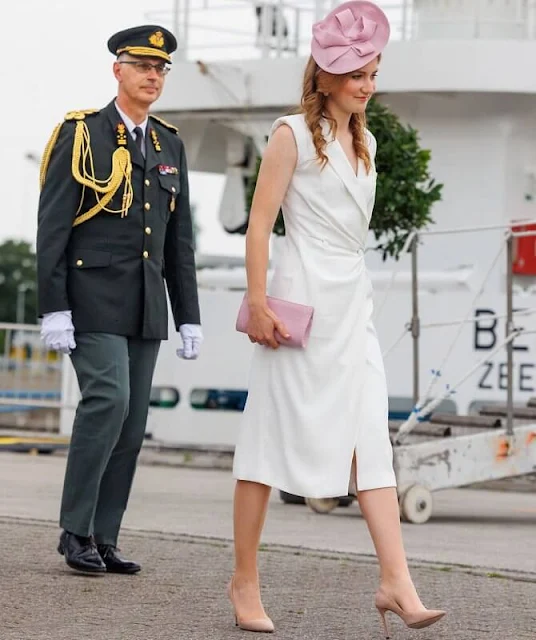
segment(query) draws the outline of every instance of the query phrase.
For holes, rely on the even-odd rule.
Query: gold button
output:
[[[146,258],[150,257],[149,256],[149,255],[148,251],[144,251],[143,253],[143,257]]]
[[[145,233],[148,235],[150,235],[152,233],[152,229],[150,227],[146,227],[145,229]]]
[[[148,211],[150,210],[151,206],[149,202],[146,202],[144,206],[145,210]]]
[[[145,179],[145,186],[149,187],[150,185],[150,181],[149,179]]]
[[[174,194],[176,192],[176,188],[173,186],[172,185],[171,189]]]
[[[76,265],[78,266],[82,266],[83,264],[83,260],[79,259],[78,261],[77,259]]]

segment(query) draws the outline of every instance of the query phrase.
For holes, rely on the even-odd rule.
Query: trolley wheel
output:
[[[400,487],[400,485],[397,489],[398,497],[399,510],[400,516],[401,521],[406,521],[405,514],[404,516],[403,509],[403,503],[404,497],[409,487]]]
[[[318,513],[325,514],[329,513],[336,508],[339,504],[339,497],[333,498],[306,498],[305,503],[314,511]]]
[[[400,497],[401,512],[404,520],[411,523],[418,524],[422,524],[428,521],[432,513],[433,505],[432,495],[430,491],[421,485],[413,485],[406,490]]]
[[[280,490],[279,494],[281,499],[283,503],[288,504],[296,504],[303,505],[305,504],[305,500],[303,497],[299,496]]]

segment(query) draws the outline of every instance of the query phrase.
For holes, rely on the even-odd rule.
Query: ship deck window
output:
[[[190,398],[190,403],[193,408],[199,410],[239,411],[243,411],[247,396],[247,390],[235,389],[196,388],[195,388],[191,391]]]
[[[177,406],[180,401],[180,393],[175,387],[168,387],[154,386],[151,390],[149,406],[157,408],[173,408]]]
[[[413,401],[411,397],[389,396],[389,420],[406,420],[412,412],[413,406]],[[443,413],[458,414],[456,403],[451,399],[445,399],[434,409],[434,413]],[[425,418],[428,419],[429,415]]]

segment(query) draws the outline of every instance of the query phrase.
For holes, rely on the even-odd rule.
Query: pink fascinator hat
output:
[[[311,47],[312,56],[320,68],[332,74],[346,74],[361,68],[377,57],[385,47],[389,39],[390,29],[388,20],[384,12],[372,2],[357,0],[343,3],[333,10],[322,20],[313,25],[313,37]]]

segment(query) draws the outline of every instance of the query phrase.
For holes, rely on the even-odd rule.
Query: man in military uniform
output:
[[[123,558],[117,548],[117,540],[145,431],[153,372],[161,340],[167,338],[168,323],[165,285],[168,290],[174,321],[183,343],[177,354],[185,359],[197,358],[202,340],[195,268],[185,149],[176,128],[149,114],[149,108],[160,96],[177,39],[164,28],[150,25],[128,29],[112,36],[107,45],[116,58],[112,69],[118,82],[117,98],[101,110],[70,112],[54,131],[43,156],[37,239],[39,313],[42,318],[41,336],[48,347],[69,354],[77,375],[82,397],[76,412],[66,470],[60,516],[61,535],[58,550],[71,568],[87,572],[137,573],[141,565]]]

